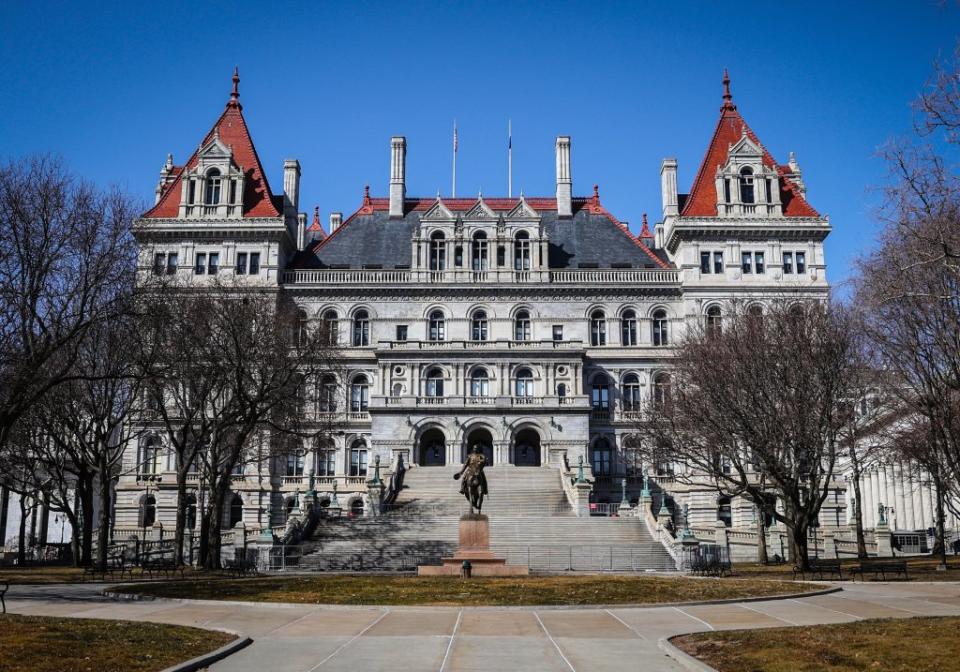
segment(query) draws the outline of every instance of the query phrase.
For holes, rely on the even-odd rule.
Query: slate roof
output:
[[[714,217],[718,215],[715,175],[718,167],[727,163],[729,148],[737,143],[744,133],[758,146],[763,147],[757,136],[741,116],[732,100],[729,88],[730,78],[724,71],[724,94],[720,118],[690,192],[681,202],[680,216],[697,216]],[[807,202],[794,182],[789,178],[790,168],[776,163],[769,151],[763,148],[762,162],[766,166],[775,170],[779,175],[781,208],[785,217],[818,217],[819,213]]]
[[[538,212],[549,239],[548,265],[553,269],[602,268],[673,268],[663,251],[650,249],[621,222],[603,208],[595,191],[594,198],[574,198],[572,203],[573,217],[558,218],[555,197],[526,197],[526,203]],[[437,199],[409,198],[405,201],[405,215],[401,218],[389,218],[389,198],[370,198],[368,192],[359,210],[348,218],[338,229],[321,241],[300,253],[292,260],[291,269],[353,268],[405,268],[411,266],[411,240],[423,214],[435,203]],[[520,198],[484,198],[484,203],[495,212],[508,212],[519,204]],[[443,203],[454,215],[461,215],[471,209],[478,201],[474,199],[443,199]]]

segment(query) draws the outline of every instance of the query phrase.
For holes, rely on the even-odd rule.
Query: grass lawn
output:
[[[179,581],[123,586],[118,591],[163,597],[319,604],[473,606],[642,604],[739,598],[805,592],[813,587],[809,584],[777,580],[765,581],[730,579],[700,579],[646,576],[602,576],[592,575],[509,578],[482,578],[387,576],[379,575],[321,575],[266,578]]]
[[[853,623],[818,626],[704,633],[674,638],[671,643],[722,672],[818,672],[824,670],[835,672],[851,672],[865,670],[916,672],[956,670],[960,664],[960,617],[941,617],[894,620],[870,620]]]
[[[960,581],[960,557],[948,555],[947,560],[947,571],[937,571],[936,568],[940,561],[940,557],[918,556],[906,558],[908,565],[908,576],[910,581]],[[761,565],[757,563],[736,563],[733,567],[734,576],[738,578],[752,578],[777,579],[792,578],[793,574],[792,569],[794,563],[787,563],[779,565]],[[848,578],[846,570],[857,566],[860,562],[854,558],[846,558],[841,561],[844,569],[844,578]],[[865,577],[867,581],[874,580],[872,573],[868,573]],[[894,578],[890,577],[890,581],[903,581],[902,577]],[[835,575],[824,575],[828,579],[836,579]],[[857,574],[857,582],[862,578]],[[875,580],[883,580],[879,577]]]
[[[233,640],[233,635],[188,627],[140,622],[57,618],[0,614],[0,672],[142,672],[159,670],[214,650]]]

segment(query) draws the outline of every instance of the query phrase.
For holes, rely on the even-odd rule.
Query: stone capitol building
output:
[[[225,109],[187,160],[177,165],[169,155],[160,175],[155,204],[134,224],[144,269],[200,286],[221,275],[282,293],[295,302],[305,323],[323,323],[334,330],[343,357],[342,378],[322,380],[305,413],[335,420],[332,440],[259,469],[249,464],[236,476],[225,526],[255,534],[267,525],[280,528],[314,477],[321,506],[334,502],[352,517],[372,517],[367,483],[378,460],[385,482],[402,464],[406,486],[396,501],[456,490],[450,475],[474,443],[483,447],[491,480],[490,507],[514,515],[534,501],[552,503],[554,518],[616,509],[624,498],[634,506],[644,487],[643,475],[677,522],[686,503],[691,527],[756,530],[753,505],[676,481],[672,463],[642,464],[630,446],[644,402],[669,388],[672,347],[691,324],[722,320],[732,301],[757,305],[786,294],[822,300],[828,293],[823,244],[831,229],[830,220],[811,205],[798,161],[777,162],[739,112],[725,74],[717,124],[690,188],[679,185],[677,160],[664,158],[660,166],[662,210],[636,234],[603,204],[597,187],[574,191],[571,137],[556,137],[556,192],[546,196],[423,197],[406,193],[406,138],[392,137],[389,148],[390,178],[386,193],[367,187],[357,210],[346,216],[333,212],[325,229],[317,212],[301,214],[299,161],[286,159],[279,191],[269,182],[243,115],[237,76]],[[159,430],[130,447],[116,490],[116,533],[161,525],[172,531],[176,505],[172,460]],[[821,515],[825,525],[846,525],[847,487],[841,480]],[[576,484],[581,458],[586,486]]]

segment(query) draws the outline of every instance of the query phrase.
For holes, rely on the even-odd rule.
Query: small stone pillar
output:
[[[892,538],[892,534],[885,520],[876,526],[875,531],[875,537],[877,548],[877,557],[890,557],[893,555]]]
[[[380,455],[374,455],[374,476],[366,482],[368,501],[369,505],[365,507],[364,511],[366,517],[379,517],[382,513],[382,504],[385,492],[385,486],[380,477]]]
[[[623,478],[621,482],[622,494],[621,502],[618,508],[618,514],[622,517],[629,516],[632,509],[627,494],[627,479]]]
[[[251,540],[250,547],[257,551],[257,566],[260,571],[266,571],[271,569],[270,557],[272,550],[277,544],[278,541],[273,532],[272,523],[272,500],[268,497],[265,515],[265,522],[261,527],[260,533]]]
[[[832,531],[823,531],[823,558],[832,560],[838,558],[836,543],[836,532]]]
[[[728,544],[728,529],[722,520],[717,520],[715,524],[715,543],[722,548],[726,548]]]

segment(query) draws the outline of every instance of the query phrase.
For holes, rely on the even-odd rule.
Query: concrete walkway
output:
[[[816,597],[731,604],[671,607],[589,609],[321,607],[317,606],[158,601],[116,602],[98,595],[103,585],[12,586],[6,598],[10,613],[93,618],[130,619],[227,629],[249,635],[255,643],[210,668],[229,672],[386,671],[580,672],[680,670],[687,669],[658,648],[659,638],[699,631],[851,622],[867,618],[960,615],[960,583],[844,583],[842,592]]]

